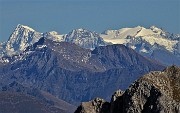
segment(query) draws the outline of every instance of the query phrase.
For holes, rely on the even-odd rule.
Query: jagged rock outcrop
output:
[[[123,91],[119,89],[120,90],[115,91],[113,95],[112,94],[111,102],[117,101],[116,100],[117,98],[123,95],[124,91]]]
[[[109,113],[110,107],[110,103],[105,101],[105,100],[100,98],[96,98],[93,100],[88,102],[84,102],[79,106],[75,112],[76,113]]]
[[[114,112],[114,108],[115,110],[118,106],[118,103],[116,102],[118,98],[119,99],[124,93],[124,91],[123,91],[119,89],[120,90],[115,91],[111,98],[111,101],[110,105],[111,103],[110,110],[108,110],[112,113]]]
[[[174,66],[166,68],[163,72],[152,72],[144,76],[138,80],[128,88],[122,96],[121,96],[115,101],[119,107],[114,108],[112,113],[121,113],[119,112],[128,113],[161,113],[179,113],[180,111],[180,104],[179,102],[180,98],[180,94],[179,90],[180,86],[180,68],[179,68],[175,66]]]
[[[167,67],[164,71],[160,72],[161,71],[149,72],[151,73],[145,75],[133,83],[124,93],[121,91],[117,91],[112,97],[111,105],[109,110],[110,112],[108,113],[179,113],[180,111],[180,68],[175,66]],[[83,112],[80,111],[75,113],[91,113],[89,112]],[[97,113],[101,113],[99,112],[94,112]]]

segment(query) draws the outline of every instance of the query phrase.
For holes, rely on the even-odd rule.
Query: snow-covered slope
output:
[[[4,47],[4,44],[2,43],[0,43],[0,56],[1,58],[4,52],[4,48],[3,50]]]
[[[64,42],[65,41],[64,38],[65,35],[60,34],[62,35],[60,35],[58,32],[54,31],[50,31],[52,32],[47,32],[43,34],[45,38],[46,37],[48,39],[58,42]]]
[[[175,63],[175,64],[180,65],[180,44],[179,35],[174,35],[167,32],[162,29],[155,27],[157,26],[151,26],[149,29],[139,26],[132,28],[124,28],[117,30],[108,30],[104,32],[104,33],[100,35],[105,41],[110,42],[114,44],[123,44],[129,47],[130,47],[143,55],[147,56],[154,59],[167,65],[171,65]],[[162,61],[160,57],[158,56],[162,56],[163,58],[163,59],[168,59],[168,62],[165,60]],[[171,56],[173,60],[169,60],[169,59]],[[156,55],[152,54],[156,51]],[[159,55],[163,53],[165,56]],[[175,60],[176,58],[178,61]]]

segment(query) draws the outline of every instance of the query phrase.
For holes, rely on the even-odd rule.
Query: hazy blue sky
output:
[[[180,0],[0,0],[0,41],[4,41],[8,39],[10,35],[13,31],[17,24],[21,24],[29,26],[36,30],[40,32],[45,32],[54,30],[60,33],[67,33],[76,28],[85,28],[93,31],[102,32],[108,29],[118,29],[124,27],[134,27],[140,25],[140,26],[149,27],[152,25],[155,25],[173,33],[180,33]]]

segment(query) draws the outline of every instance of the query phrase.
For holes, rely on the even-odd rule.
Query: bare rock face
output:
[[[113,112],[114,110],[114,109],[118,108],[117,104],[118,106],[117,99],[119,99],[124,93],[124,91],[123,91],[119,89],[120,90],[115,91],[113,95],[112,94],[111,103],[111,107],[110,112]]]
[[[150,72],[151,73],[145,75],[136,81],[123,93],[123,92],[119,90],[114,93],[111,100],[111,106],[108,113],[180,113],[180,68],[175,66],[172,66],[167,68],[163,71],[162,72],[158,71]],[[96,112],[94,113],[98,113],[100,112]]]
[[[88,102],[84,102],[79,106],[75,112],[76,113],[109,113],[110,107],[110,103],[107,102],[103,99],[99,98],[95,98],[94,100]]]
[[[116,100],[117,98],[123,95],[124,91],[123,91],[119,89],[120,90],[114,91],[116,92],[112,95],[111,102],[117,101]]]

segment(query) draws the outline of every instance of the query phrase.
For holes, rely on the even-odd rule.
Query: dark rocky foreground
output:
[[[112,96],[111,102],[110,103],[105,101],[105,100],[98,98],[88,102],[84,102],[79,106],[75,112],[76,113],[180,113],[180,68],[175,66],[172,66],[167,68],[163,71],[162,72],[158,71],[150,72],[151,73],[145,75],[136,81],[124,92],[120,90],[116,91]]]

